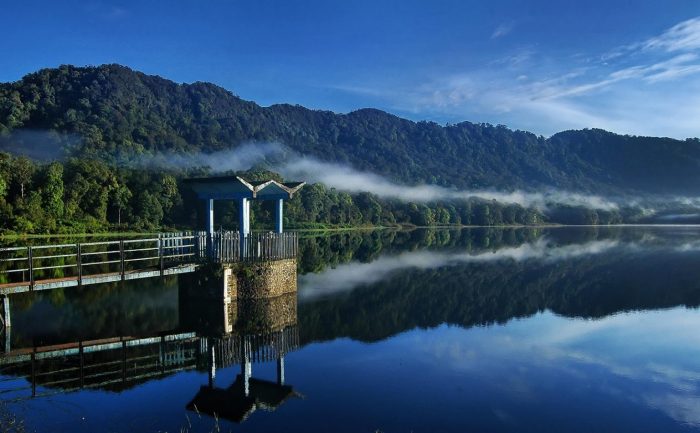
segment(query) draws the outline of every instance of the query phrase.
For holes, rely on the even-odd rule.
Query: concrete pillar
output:
[[[277,381],[278,385],[284,385],[285,380],[284,369],[284,358],[285,357],[281,356],[277,359]]]
[[[279,198],[275,204],[275,210],[274,214],[275,222],[275,233],[283,233],[283,200]]]

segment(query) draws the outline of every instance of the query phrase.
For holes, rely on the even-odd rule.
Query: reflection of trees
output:
[[[80,288],[59,289],[12,295],[13,319],[13,346],[17,347],[35,344],[48,344],[76,340],[110,337],[116,335],[138,335],[173,329],[178,326],[178,305],[177,280],[175,277],[159,278],[136,280],[123,283],[111,283],[87,286]]]
[[[429,248],[464,247],[479,246],[485,248],[519,244],[533,240],[542,235],[542,228],[475,228],[445,230],[423,229],[404,231],[391,230],[353,231],[337,233],[316,234],[301,238],[299,248],[299,265],[300,273],[319,272],[326,268],[352,261],[369,262],[375,259],[381,254],[394,253]]]
[[[407,269],[396,273],[384,281],[349,292],[299,304],[299,318],[302,343],[344,337],[349,337],[365,341],[381,340],[397,333],[418,327],[433,327],[445,323],[466,327],[503,323],[514,318],[529,316],[546,309],[562,315],[592,318],[601,317],[622,311],[665,308],[682,305],[693,307],[700,305],[700,269],[691,255],[661,249],[627,256],[618,250],[613,254],[604,254],[556,262],[528,261],[520,262],[508,260],[486,264],[465,264],[426,270]],[[666,269],[668,273],[659,273],[657,269]],[[562,232],[563,237],[571,236]]]
[[[70,339],[98,338],[105,336],[149,333],[176,328],[178,324],[177,278],[135,280],[122,284],[114,283],[13,295],[13,343],[22,345],[34,338],[37,343],[47,344],[60,340]],[[381,255],[420,250],[494,251],[500,248],[517,246],[546,236],[553,244],[579,243],[600,239],[637,239],[645,235],[646,231],[624,230],[598,227],[589,229],[477,228],[458,230],[420,230],[402,231],[392,230],[356,231],[308,235],[300,239],[299,273],[319,272],[324,269],[352,261],[371,262]],[[375,299],[359,316],[370,317],[383,307],[390,316],[409,314],[405,306],[424,298],[425,305],[433,306],[429,313],[417,307],[412,318],[406,320],[407,325],[396,325],[391,329],[405,329],[412,326],[432,326],[454,316],[451,323],[482,323],[476,320],[467,321],[464,317],[478,317],[479,311],[469,312],[454,310],[451,316],[442,311],[463,302],[464,290],[471,286],[475,298],[487,284],[492,294],[497,294],[499,285],[518,287],[520,276],[512,273],[520,266],[523,273],[533,272],[530,266],[513,264],[504,269],[504,275],[491,275],[483,269],[482,283],[474,274],[460,276],[458,266],[445,270],[403,273],[390,281],[375,286],[387,290],[386,299],[376,299],[376,290],[359,300],[354,300],[355,294],[349,297],[346,306],[352,310],[352,303]],[[515,302],[520,293],[505,293],[503,305],[520,314],[530,314],[541,306],[527,308]],[[348,323],[333,325],[329,330],[329,338],[339,329],[340,335],[352,335],[348,330],[366,325],[352,316]],[[350,312],[343,313],[343,307],[337,299],[313,303],[317,309],[330,308],[342,317],[351,316]],[[315,310],[308,303],[304,307],[305,319],[314,325],[302,330],[316,335],[316,322],[322,323],[326,318],[312,319]],[[495,314],[501,311],[495,309],[481,321],[487,323],[512,317],[516,313]],[[456,280],[453,286],[437,287],[429,283],[432,278],[448,281]],[[404,289],[395,293],[389,287],[395,287],[409,275],[415,276],[401,284]],[[572,274],[587,272],[583,263],[571,269]],[[425,293],[441,290],[438,301]],[[546,285],[542,275],[536,271],[540,285]],[[554,276],[568,285],[563,273]],[[510,280],[504,281],[489,279],[509,276]],[[536,290],[537,284],[531,283],[526,290]],[[554,272],[558,269],[543,268],[542,272]],[[413,293],[410,288],[418,285],[423,285]],[[383,319],[373,326],[383,326]],[[452,304],[442,305],[454,297]],[[437,323],[427,319],[436,316]],[[530,297],[521,301],[533,302]],[[368,335],[374,331],[368,326]]]
[[[315,234],[302,237],[299,242],[299,266],[300,274],[319,272],[327,268],[352,261],[371,262],[381,255],[421,249],[455,248],[466,249],[473,251],[484,250],[494,250],[510,246],[517,246],[527,242],[532,242],[544,236],[556,242],[564,243],[575,242],[580,243],[599,239],[638,238],[644,234],[643,230],[636,234],[634,230],[620,230],[615,228],[601,227],[578,228],[574,230],[535,228],[528,227],[508,228],[482,227],[484,228],[393,230],[355,231]]]

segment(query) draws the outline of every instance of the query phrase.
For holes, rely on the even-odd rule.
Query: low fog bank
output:
[[[255,167],[264,168],[279,173],[289,180],[303,180],[309,183],[322,183],[331,188],[350,193],[369,192],[379,197],[411,202],[430,202],[476,198],[490,201],[492,200],[545,210],[552,205],[578,206],[603,210],[615,210],[619,208],[618,204],[601,196],[549,189],[545,191],[533,192],[522,191],[464,190],[427,184],[409,185],[399,183],[375,173],[357,170],[347,165],[322,161],[312,157],[304,157],[279,144],[273,143],[244,144],[234,149],[211,153],[201,153],[186,155],[160,155],[144,158],[136,162],[137,165],[190,169],[208,167],[212,173],[219,173],[248,170]]]
[[[323,161],[313,157],[302,156],[279,143],[251,143],[221,152],[172,155],[159,155],[140,159],[135,163],[143,166],[174,167],[185,169],[208,168],[212,174],[248,170],[252,168],[262,168],[279,173],[287,180],[303,180],[309,183],[321,183],[330,188],[350,193],[369,192],[379,197],[417,203],[475,199],[511,204],[511,203],[545,212],[561,207],[587,208],[593,210],[619,212],[634,215],[635,222],[652,223],[700,223],[700,197],[692,197],[649,195],[643,197],[630,195],[612,197],[550,188],[538,191],[499,191],[491,189],[474,190],[451,188],[429,184],[409,185],[400,183],[375,173],[354,169],[348,165]]]

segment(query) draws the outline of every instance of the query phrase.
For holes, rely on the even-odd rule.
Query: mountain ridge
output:
[[[275,104],[264,107],[241,98],[225,88],[207,82],[177,83],[157,75],[149,75],[120,65],[112,64],[93,67],[64,66],[42,69],[11,83],[0,83],[0,135],[4,137],[4,148],[12,148],[12,132],[26,129],[55,131],[81,136],[80,143],[68,148],[72,154],[109,160],[164,152],[187,153],[225,150],[250,142],[280,142],[297,152],[327,161],[350,165],[359,170],[376,173],[396,182],[411,184],[425,183],[459,188],[512,190],[549,188],[610,194],[667,194],[684,195],[700,193],[700,140],[621,135],[599,129],[567,130],[547,138],[525,131],[508,129],[504,126],[469,122],[441,125],[434,122],[409,120],[374,108],[364,108],[342,114],[290,104]]]

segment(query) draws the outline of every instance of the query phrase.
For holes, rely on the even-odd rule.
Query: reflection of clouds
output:
[[[663,395],[652,395],[645,398],[647,405],[663,412],[673,419],[681,423],[688,424],[695,427],[700,426],[700,397],[693,395],[675,395],[670,393]]]
[[[443,327],[436,330],[420,333],[419,339],[411,344],[427,362],[449,369],[492,379],[488,382],[511,400],[520,401],[525,397],[533,402],[543,392],[539,384],[548,377],[562,375],[571,393],[594,386],[595,392],[613,399],[622,399],[660,411],[678,422],[700,428],[700,368],[696,361],[700,354],[700,315],[697,310],[677,308],[659,311],[620,314],[597,320],[566,319],[550,313],[542,313],[527,319],[512,320],[507,325],[465,329]],[[518,385],[524,378],[528,386]]]
[[[676,251],[683,252],[700,251],[700,240],[696,241],[686,242],[685,243],[678,245],[675,249]]]
[[[350,290],[363,285],[374,284],[403,269],[416,269],[423,270],[469,263],[481,263],[505,260],[523,261],[528,260],[538,260],[550,262],[597,254],[607,251],[617,246],[619,242],[611,240],[595,241],[582,244],[572,244],[561,246],[552,246],[545,238],[532,243],[526,243],[516,247],[509,247],[481,253],[424,251],[408,252],[393,256],[382,256],[369,263],[350,262],[316,274],[306,274],[299,277],[300,297],[306,299]]]

